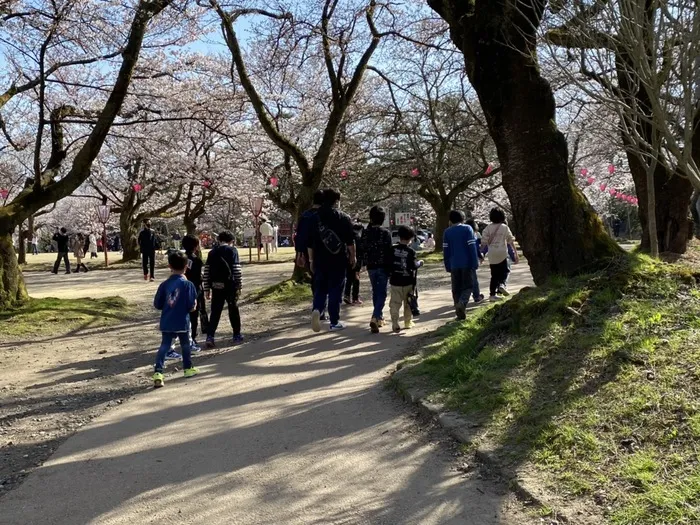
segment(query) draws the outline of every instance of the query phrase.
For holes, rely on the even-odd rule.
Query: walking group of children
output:
[[[153,379],[155,388],[164,386],[164,365],[167,358],[182,359],[185,377],[195,376],[200,371],[192,365],[191,353],[202,350],[196,340],[201,321],[202,333],[206,334],[206,346],[213,349],[216,345],[215,336],[224,306],[228,304],[229,317],[233,332],[233,342],[238,343],[243,340],[238,302],[242,287],[242,273],[238,252],[234,244],[234,235],[228,230],[218,235],[219,245],[210,251],[205,265],[200,257],[198,237],[188,234],[181,240],[185,253],[176,250],[168,254],[168,264],[171,271],[171,276],[160,285],[154,299],[154,307],[161,311],[160,328],[162,339],[156,358]],[[175,354],[173,344],[175,340],[179,340],[182,354]],[[207,317],[206,300],[211,300],[211,315]]]

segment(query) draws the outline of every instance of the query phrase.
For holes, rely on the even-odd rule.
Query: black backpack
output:
[[[345,245],[335,231],[325,225],[321,219],[320,213],[316,214],[318,230],[320,239],[323,245],[330,254],[337,255],[344,249]]]
[[[220,246],[213,249],[208,256],[207,263],[209,266],[209,275],[212,283],[227,283],[232,281],[233,277],[232,269],[221,253],[221,248]]]

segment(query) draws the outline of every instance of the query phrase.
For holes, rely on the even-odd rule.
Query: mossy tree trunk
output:
[[[23,278],[13,244],[12,239],[12,235],[13,227],[6,223],[0,222],[0,311],[24,303],[28,298]]]
[[[428,4],[449,23],[452,40],[464,54],[467,74],[478,95],[488,123],[490,133],[496,145],[502,170],[503,186],[509,196],[515,221],[518,225],[518,240],[528,260],[534,280],[538,285],[554,274],[571,275],[610,256],[620,253],[620,249],[607,234],[601,221],[583,195],[575,186],[572,173],[568,170],[568,152],[566,140],[557,128],[555,118],[555,103],[551,87],[540,74],[537,61],[536,36],[547,2],[543,0],[516,3],[508,0],[465,2],[454,0],[428,0]]]

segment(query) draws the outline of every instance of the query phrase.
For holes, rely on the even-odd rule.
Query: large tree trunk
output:
[[[688,215],[690,202],[693,189],[689,180],[667,171],[665,167],[658,165],[655,171],[654,178],[656,209],[656,233],[660,252],[685,253],[692,228]],[[641,250],[648,254],[650,247],[650,242],[647,175],[645,165],[638,156],[628,151],[627,158],[634,181],[636,191],[639,201],[639,218],[642,229]]]
[[[443,244],[444,232],[449,226],[449,213],[452,207],[452,202],[447,203],[441,202],[443,203],[430,203],[436,214],[436,224],[434,233],[435,247],[435,252],[439,253],[443,253]]]
[[[185,219],[184,224],[186,229],[186,233],[189,235],[195,235],[196,233],[196,225],[194,220],[189,220]]]
[[[133,212],[130,208],[125,207],[120,214],[120,235],[123,252],[122,261],[129,261],[139,259],[138,232],[138,224],[134,221]]]
[[[12,241],[12,232],[15,228],[10,225],[0,223],[0,311],[17,306],[26,301],[28,298],[24,282]]]
[[[17,256],[17,260],[19,265],[24,265],[28,262],[26,261],[27,247],[27,238],[28,240],[27,230],[24,230],[24,224],[22,223],[19,227],[18,237],[19,241],[19,246],[18,244],[19,251]]]
[[[528,260],[534,280],[538,285],[554,274],[571,275],[621,251],[606,233],[601,221],[583,195],[574,185],[573,174],[568,171],[568,152],[565,138],[556,127],[554,98],[551,88],[538,71],[536,44],[536,35],[546,3],[542,0],[519,3],[516,8],[511,1],[465,2],[454,0],[428,0],[428,2],[450,25],[452,40],[464,54],[468,76],[478,95],[503,169],[503,185],[509,197],[515,221],[518,225],[518,240]]]

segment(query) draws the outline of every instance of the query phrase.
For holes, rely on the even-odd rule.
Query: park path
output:
[[[384,380],[396,362],[421,335],[452,319],[448,287],[427,290],[420,296],[424,314],[417,328],[400,336],[384,333],[373,337],[366,329],[369,307],[346,309],[349,328],[342,332],[313,334],[306,325],[270,332],[268,338],[252,342],[203,363],[201,376],[187,381],[176,375],[167,378],[166,387],[140,396],[100,416],[61,445],[51,459],[0,500],[0,520],[4,525],[97,523],[126,524],[158,522],[224,524],[516,524],[529,523],[500,484],[456,469],[455,451],[419,428],[408,409],[387,390]],[[531,283],[526,266],[516,267],[511,283],[514,290]]]

